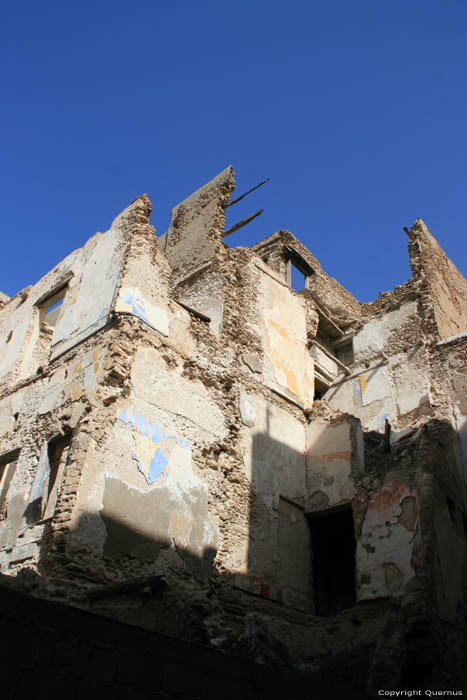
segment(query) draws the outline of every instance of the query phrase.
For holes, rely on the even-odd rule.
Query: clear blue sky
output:
[[[0,289],[9,295],[34,282],[97,231],[106,231],[115,215],[137,196],[147,191],[153,203],[152,221],[160,235],[167,229],[171,207],[231,163],[237,172],[237,195],[269,176],[272,182],[229,211],[229,225],[262,206],[265,211],[254,223],[228,240],[230,245],[249,245],[284,227],[308,246],[327,271],[364,302],[410,277],[404,227],[421,216],[452,260],[466,274],[467,3],[463,0],[239,0],[229,3],[218,0],[27,0],[3,5],[0,32],[0,57],[3,73],[0,118],[2,259]]]

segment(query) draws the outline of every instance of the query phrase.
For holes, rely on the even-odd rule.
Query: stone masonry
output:
[[[227,247],[224,214],[234,188],[234,171],[230,167],[174,208],[168,233],[157,238],[149,220],[152,206],[146,194],[134,200],[104,233],[97,233],[36,283],[10,298],[0,293],[0,571],[20,591],[149,630],[284,668],[293,668],[378,697],[378,688],[465,689],[467,577],[467,283],[419,218],[407,232],[412,279],[370,303],[361,303],[324,272],[316,258],[290,233],[282,229],[250,248]],[[293,272],[303,277],[303,289],[291,289]]]

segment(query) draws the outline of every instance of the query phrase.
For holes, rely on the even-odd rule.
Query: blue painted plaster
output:
[[[131,312],[140,318],[144,321],[149,324],[149,319],[147,318],[145,306],[144,302],[141,298],[137,296],[132,292],[129,292],[123,297],[123,301],[131,307]]]
[[[379,417],[377,424],[378,426],[382,426],[385,422],[386,419],[389,419],[390,415],[389,413],[385,413],[385,414]]]
[[[169,465],[170,453],[167,457],[164,453],[164,446],[162,443],[166,440],[175,440],[175,443],[184,449],[191,449],[189,441],[182,437],[174,436],[162,429],[162,427],[155,423],[151,423],[143,416],[134,413],[134,407],[130,406],[126,411],[122,409],[118,417],[119,420],[126,424],[131,424],[134,430],[139,434],[148,438],[154,443],[155,449],[149,465],[143,464],[134,452],[131,457],[136,461],[139,470],[144,476],[148,484],[152,484],[162,473],[165,482],[167,478],[167,466]]]
[[[354,381],[353,390],[353,402],[355,406],[361,406],[363,403],[363,398],[361,384],[360,382],[360,378],[356,378]]]

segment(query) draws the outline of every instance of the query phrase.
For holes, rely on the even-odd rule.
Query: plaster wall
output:
[[[151,210],[151,204],[146,196],[141,196],[127,211],[126,218],[136,218],[138,223],[131,231],[129,238],[123,266],[113,306],[114,312],[122,314],[131,314],[138,317],[142,321],[165,336],[169,336],[169,289],[171,278],[171,272],[168,262],[159,250],[154,229],[149,223],[149,217]],[[117,219],[117,223],[121,217],[125,218],[125,212]]]
[[[431,413],[431,401],[430,380],[427,362],[426,349],[422,341],[423,336],[418,317],[416,303],[411,301],[394,310],[387,312],[378,319],[368,321],[354,337],[355,371],[346,379],[328,390],[326,397],[332,407],[359,417],[364,427],[370,430],[381,430],[387,418],[393,427],[404,427],[406,420],[405,415],[413,419],[414,412],[419,415]]]
[[[379,430],[383,429],[386,418],[393,424],[396,422],[396,407],[391,386],[391,380],[388,365],[381,365],[368,371],[353,376],[337,385],[330,388],[326,394],[326,399],[334,410],[338,410],[354,415],[360,419],[363,426],[369,430]]]
[[[358,578],[357,583],[357,599],[361,601],[384,596],[401,594],[405,586],[415,576],[412,560],[414,549],[419,533],[418,506],[415,492],[407,485],[395,479],[388,478],[379,491],[371,495],[364,518],[359,539],[357,540],[356,561]]]
[[[258,395],[243,392],[241,396],[241,414],[244,425],[239,446],[243,457],[243,470],[250,484],[251,494],[248,559],[243,566],[244,576],[235,578],[237,585],[247,590],[261,594],[261,585],[268,586],[267,597],[303,607],[308,605],[310,581],[310,553],[309,532],[303,510],[303,496],[305,488],[305,426],[291,415]]]
[[[221,332],[224,301],[224,282],[221,272],[212,266],[210,266],[179,285],[177,289],[177,298],[180,302],[201,313],[210,319],[209,323],[212,333],[218,338]]]
[[[192,443],[171,430],[170,416],[165,416],[165,423],[161,424],[157,413],[152,414],[150,405],[136,401],[128,406],[117,409],[117,418],[100,447],[90,445],[78,499],[73,514],[69,544],[70,551],[85,549],[97,562],[106,557],[119,567],[129,557],[137,558],[147,572],[162,572],[165,558],[161,553],[177,558],[176,551],[189,563],[190,557],[198,565],[206,559],[211,562],[216,549],[217,531],[207,515],[207,485],[194,473],[192,461]]]
[[[121,231],[112,229],[104,234],[97,234],[87,242],[85,246],[70,255],[28,291],[24,301],[19,295],[11,300],[0,313],[0,335],[4,350],[0,364],[0,373],[5,387],[34,373],[39,365],[52,359],[83,340],[108,322],[110,309],[123,259],[125,241]],[[66,292],[53,333],[46,339],[45,357],[38,353],[38,348],[41,330],[39,326],[41,300],[66,285]]]
[[[79,252],[73,268],[73,276],[70,280],[59,318],[53,332],[52,345],[52,359],[104,326],[108,321],[112,303],[123,261],[126,240],[122,230],[111,229],[104,234],[99,233],[89,240]]]
[[[356,490],[354,478],[364,473],[364,452],[362,431],[360,424],[356,421],[346,420],[334,425],[313,421],[307,428],[306,490],[306,510],[312,512],[351,502]]]
[[[39,363],[34,356],[34,352],[39,336],[39,304],[42,299],[65,284],[70,278],[73,268],[79,256],[79,251],[75,251],[64,260],[32,287],[27,287],[10,300],[0,311],[0,391],[5,390],[19,379],[23,378],[36,371]]]
[[[9,486],[0,523],[0,562],[5,572],[11,567],[22,566],[23,562],[37,564],[40,552],[40,545],[47,525],[27,519],[28,508],[42,487],[38,482],[39,473],[43,474],[43,489],[48,490],[47,444],[50,439],[74,428],[85,413],[84,401],[97,401],[97,394],[103,377],[106,354],[100,346],[84,345],[70,359],[53,369],[47,368],[43,376],[39,376],[33,383],[5,396],[0,401],[0,455],[16,450],[18,455],[15,470]],[[64,483],[74,470],[67,463],[63,477]],[[55,486],[60,490],[63,485],[61,475]]]
[[[314,372],[313,361],[306,344],[306,311],[303,299],[293,294],[288,288],[283,286],[266,274],[262,274],[260,279],[261,291],[259,298],[261,306],[264,325],[264,351],[266,383],[271,387],[298,401],[306,408],[312,406],[314,386]]]
[[[381,357],[381,352],[386,351],[391,342],[393,334],[399,334],[402,327],[413,322],[418,323],[418,319],[417,306],[416,302],[408,302],[397,309],[384,314],[381,318],[369,321],[364,325],[360,331],[356,333],[353,340],[354,356],[356,364],[376,358]]]
[[[191,566],[202,568],[202,561],[211,562],[215,554],[218,532],[208,514],[208,485],[198,474],[193,462],[193,453],[226,434],[224,417],[203,384],[184,378],[180,366],[170,368],[155,347],[141,345],[134,356],[131,372],[131,393],[115,407],[115,419],[107,424],[106,435],[101,445],[90,443],[86,458],[86,465],[72,519],[70,545],[71,550],[87,549],[99,562],[103,556],[120,563],[127,557],[137,557],[148,570],[160,571],[166,556],[178,558],[177,552]]]

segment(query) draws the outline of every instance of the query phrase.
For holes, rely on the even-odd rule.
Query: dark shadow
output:
[[[311,538],[313,557],[313,587],[314,609],[315,614],[321,616],[335,616],[339,611],[351,608],[356,604],[356,580],[355,553],[356,545],[352,509],[348,508],[337,512],[310,518]]]
[[[67,601],[121,622],[250,658],[273,666],[300,668],[363,692],[369,679],[385,675],[385,656],[378,657],[380,646],[399,645],[401,682],[434,683],[444,672],[445,659],[441,653],[425,662],[427,647],[440,649],[440,640],[449,638],[448,626],[437,622],[434,606],[414,610],[412,617],[398,619],[399,635],[387,640],[386,622],[388,599],[355,603],[355,580],[351,583],[355,544],[360,529],[350,526],[351,509],[310,520],[306,508],[305,455],[269,435],[271,417],[267,415],[267,431],[253,436],[249,529],[248,568],[242,573],[220,572],[215,565],[216,550],[209,546],[197,549],[175,543],[170,537],[155,536],[146,525],[146,512],[167,522],[171,511],[156,510],[148,497],[127,494],[124,485],[112,485],[113,503],[125,502],[125,512],[139,513],[134,524],[105,505],[100,513],[84,513],[68,536],[57,540],[51,523],[45,526],[41,551],[40,570],[45,578],[73,581],[67,593]],[[430,473],[452,501],[458,500],[456,451],[460,452],[457,435],[448,421],[430,420],[421,431],[413,431],[394,445],[381,464],[376,457],[368,460],[368,475],[383,482],[385,472],[396,470],[415,485],[419,479],[404,472],[408,450],[413,455],[415,474]],[[295,640],[289,650],[278,632],[282,628]],[[378,451],[381,441],[368,434],[367,448]],[[431,629],[431,642],[422,641],[416,629]],[[464,649],[459,635],[459,648],[452,663],[458,668]],[[422,514],[423,528],[432,527],[428,513]],[[29,581],[25,588],[47,585]],[[102,543],[93,548],[92,541]]]

